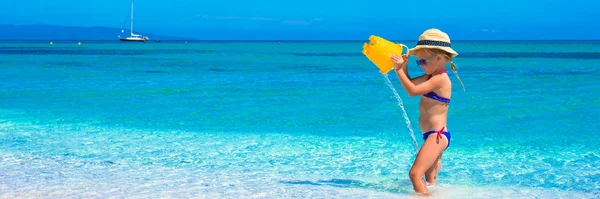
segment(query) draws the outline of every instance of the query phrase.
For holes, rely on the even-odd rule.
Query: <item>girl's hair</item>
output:
[[[441,55],[445,57],[451,64],[451,68],[454,73],[461,84],[463,88],[464,91],[467,91],[466,90],[462,81],[459,77],[457,72],[457,68],[455,64],[453,63],[452,58],[452,54],[440,49],[430,48],[426,48],[423,50],[427,50],[430,53],[436,55]]]

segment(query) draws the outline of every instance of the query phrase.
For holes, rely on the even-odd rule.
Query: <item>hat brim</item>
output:
[[[439,49],[447,52],[451,54],[453,58],[457,56],[459,54],[450,47],[437,46],[425,45],[419,45],[415,47],[410,49],[409,50],[409,55],[414,56],[416,56],[416,51],[420,49]]]

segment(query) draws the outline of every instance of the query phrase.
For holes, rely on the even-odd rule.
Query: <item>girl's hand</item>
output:
[[[407,65],[408,60],[408,56],[406,55],[393,55],[392,54],[391,59],[394,64],[394,68],[396,71],[401,69]]]

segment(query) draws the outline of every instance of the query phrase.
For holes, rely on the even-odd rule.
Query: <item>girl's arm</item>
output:
[[[407,67],[408,56],[392,56],[392,60],[395,64],[394,68],[399,79],[401,84],[408,94],[409,96],[413,96],[422,95],[426,93],[430,92],[440,87],[442,83],[443,79],[435,77],[431,78],[428,82],[425,75],[412,79],[408,75]]]
[[[404,63],[399,65],[403,65],[402,66],[397,65],[399,64],[395,64],[394,68],[397,76],[398,76],[399,79],[400,77],[399,71],[400,72],[402,71],[398,70],[401,66],[405,69],[403,73],[404,73],[404,75],[408,77],[413,84],[418,85],[426,81],[427,80],[427,76],[426,74],[413,78],[412,79],[408,73],[408,69],[406,66],[408,61],[408,57],[406,56],[402,56],[403,61],[404,59]],[[399,58],[401,56],[391,56]]]
[[[413,96],[422,95],[432,91],[438,88],[439,88],[442,83],[443,79],[439,77],[442,77],[440,76],[436,76],[432,77],[429,81],[425,81],[420,84],[416,85],[409,79],[407,75],[403,74],[405,70],[404,67],[399,69],[400,72],[396,73],[399,74],[399,79],[401,84],[406,91],[409,96]]]

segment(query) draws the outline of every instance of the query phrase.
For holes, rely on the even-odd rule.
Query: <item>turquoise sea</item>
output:
[[[76,41],[4,42],[0,43],[0,186],[0,198],[365,198],[414,198],[408,172],[415,155],[413,139],[398,101],[384,76],[361,53],[363,41],[242,41],[130,43],[84,41],[78,46]],[[451,145],[444,154],[437,186],[430,187],[434,198],[600,198],[600,97],[600,41],[454,41],[453,48],[461,54],[454,60],[466,88],[464,92],[454,75],[450,74],[454,84],[448,122],[452,135]],[[401,98],[419,146],[423,143],[418,126],[418,97],[408,97],[395,76],[391,72],[389,78]],[[412,76],[421,74],[421,69],[411,61],[408,66]],[[411,46],[417,41],[396,41]]]

